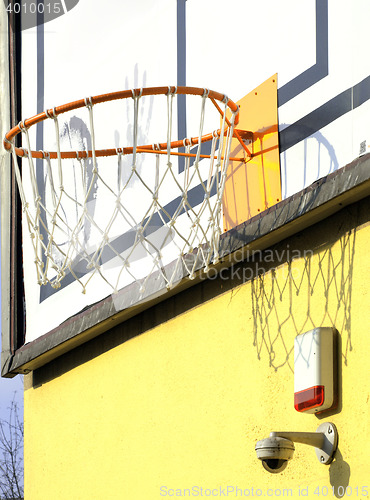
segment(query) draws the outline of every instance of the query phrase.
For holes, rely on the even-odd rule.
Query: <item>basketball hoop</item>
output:
[[[168,288],[174,287],[177,266],[183,265],[189,278],[194,278],[196,269],[218,262],[218,249],[221,230],[221,206],[232,137],[237,136],[246,154],[251,156],[235,128],[239,119],[238,106],[223,94],[202,88],[169,86],[128,90],[86,98],[48,110],[22,122],[7,133],[4,140],[4,148],[13,154],[12,164],[17,181],[24,217],[32,245],[38,284],[59,288],[67,274],[81,284],[84,294],[90,282],[101,279],[116,292],[131,281],[141,281],[143,291],[149,276],[156,272],[163,278]],[[130,143],[105,150],[97,146],[96,106],[131,99],[133,104],[133,125],[127,128],[126,136],[130,135]],[[159,114],[158,123],[166,118],[166,141],[152,144],[139,144],[144,124],[140,122],[139,105],[144,97],[165,96],[165,106]],[[173,99],[175,95],[192,96],[197,99],[199,111],[198,136],[173,141]],[[87,114],[89,140],[78,138],[79,149],[64,148],[66,125],[58,119],[81,109]],[[53,132],[48,132],[56,147],[51,151],[39,151],[31,147],[31,132],[42,122],[53,124]],[[203,134],[206,111],[209,102],[218,115],[214,132]],[[25,144],[22,148],[14,146],[17,134],[22,134]],[[173,164],[182,157],[183,167],[180,175]],[[28,167],[19,168],[17,157],[27,159]],[[176,263],[169,275],[165,266],[175,259]],[[195,190],[202,190],[194,205],[191,199]],[[104,137],[109,132],[105,126],[100,128]],[[204,151],[206,142],[210,144],[210,152]],[[137,160],[145,155],[145,162]],[[108,119],[103,113],[103,123]],[[70,120],[77,120],[74,114]]]

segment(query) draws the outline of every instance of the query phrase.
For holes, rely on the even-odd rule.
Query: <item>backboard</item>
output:
[[[111,0],[103,4],[95,0],[56,1],[48,3],[36,0],[22,3],[21,25],[2,48],[3,53],[9,54],[10,79],[9,86],[8,116],[13,115],[12,127],[20,120],[75,100],[119,90],[164,85],[187,85],[218,91],[241,105],[241,120],[245,120],[245,129],[252,129],[254,147],[266,152],[256,156],[254,165],[230,163],[229,176],[222,221],[222,231],[226,231],[283,199],[288,197],[368,151],[370,123],[370,64],[367,57],[366,23],[370,10],[367,0],[357,0],[349,5],[345,1],[310,0],[302,4],[293,0],[250,2],[213,0],[212,5],[206,0],[170,0],[129,2],[125,0]],[[12,269],[3,278],[2,297],[12,297],[3,307],[3,332],[8,338],[24,327],[24,343],[32,345],[49,336],[56,336],[67,324],[70,337],[76,337],[119,313],[169,292],[162,282],[151,283],[143,300],[134,289],[135,278],[119,285],[120,293],[113,293],[110,287],[97,283],[90,294],[83,294],[78,283],[67,279],[59,290],[38,285],[34,272],[32,248],[20,216],[11,205],[11,197],[2,196],[3,258],[7,259],[7,249],[17,244],[18,252],[9,257],[13,265],[3,264],[3,269]],[[120,148],[132,137],[133,116],[132,101],[110,105],[95,118],[94,127],[99,148]],[[137,132],[140,144],[166,142],[166,101],[148,98],[139,103],[140,126]],[[89,149],[92,139],[88,112],[82,109],[68,115],[59,123],[63,143],[71,149]],[[173,138],[180,139],[199,135],[199,111],[188,96],[178,95],[173,100]],[[30,138],[38,151],[53,148],[54,132],[42,121],[30,131]],[[265,122],[259,110],[264,99],[254,107],[260,88],[271,85]],[[99,201],[96,189],[91,192],[91,216],[98,219],[104,211],[104,197]],[[220,126],[220,115],[206,112],[203,132],[211,132]],[[143,194],[132,187],[131,204],[133,213],[142,211]],[[180,183],[184,177],[184,159],[173,158],[173,166]],[[2,4],[2,25],[10,14],[19,19],[14,2],[8,2],[8,13]],[[144,278],[148,272],[142,253],[132,259]],[[233,197],[234,187],[241,184],[238,175],[248,186],[236,203]],[[3,190],[11,185],[9,157],[2,167],[8,177],[3,179]],[[96,304],[109,300],[109,313],[94,313]],[[195,206],[202,202],[202,191],[197,191],[200,181],[192,186]],[[178,197],[169,184],[165,204],[169,206]],[[151,176],[144,159],[140,158],[139,172]],[[5,358],[23,344],[18,335]],[[265,197],[253,201],[256,181]],[[166,266],[173,261],[172,250],[167,246]],[[225,207],[234,205],[237,209],[226,214]],[[114,238],[120,237],[121,230],[116,226]],[[99,165],[108,172],[112,164]],[[18,316],[18,327],[10,317]],[[18,306],[8,304],[16,297]],[[152,234],[160,238],[160,228]],[[12,288],[15,279],[17,294]],[[86,310],[92,319],[86,320]]]

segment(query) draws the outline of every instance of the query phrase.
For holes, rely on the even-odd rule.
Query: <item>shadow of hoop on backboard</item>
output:
[[[281,179],[282,197],[284,199],[293,194],[298,192],[317,180],[333,172],[339,168],[339,164],[334,146],[329,141],[322,132],[316,132],[295,145],[296,150],[294,158],[289,158],[290,154],[290,148],[280,154]],[[280,132],[290,126],[287,124],[279,124]]]

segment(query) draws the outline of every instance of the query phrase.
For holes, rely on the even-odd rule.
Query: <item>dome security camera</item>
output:
[[[263,467],[269,472],[274,473],[282,472],[286,468],[288,461],[292,459],[295,448],[293,442],[288,439],[280,437],[270,437],[257,442],[256,447],[257,456],[262,462]]]
[[[271,432],[270,437],[257,442],[255,448],[257,454],[257,458],[261,460],[264,468],[271,473],[280,473],[287,467],[288,461],[292,459],[295,448],[293,442],[305,444],[315,447],[317,457],[322,464],[331,464],[338,444],[338,435],[337,430],[334,424],[328,422],[320,425],[316,432]]]

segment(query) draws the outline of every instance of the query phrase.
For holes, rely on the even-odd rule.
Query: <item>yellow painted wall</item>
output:
[[[282,250],[296,256],[295,249],[300,249],[300,257],[271,271],[270,254],[265,253],[258,267],[266,270],[265,274],[245,283],[230,287],[230,277],[239,283],[251,273],[245,265],[222,274],[225,280],[207,282],[207,287],[222,287],[214,298],[72,369],[41,384],[30,384],[25,393],[25,500],[109,499],[151,500],[183,496],[241,498],[249,492],[249,496],[279,496],[324,498],[328,487],[327,498],[339,497],[338,486],[352,488],[350,498],[367,498],[370,490],[368,466],[369,338],[370,311],[369,304],[369,281],[370,271],[368,255],[370,228],[366,223],[350,230],[352,221],[370,205],[361,208],[346,211],[300,234],[274,249],[276,259],[284,261]],[[341,336],[341,406],[335,414],[320,419],[316,416],[296,413],[293,406],[293,342],[295,336],[314,327],[332,325],[337,328]],[[339,449],[335,461],[328,467],[318,462],[313,448],[297,444],[294,458],[283,473],[273,475],[264,470],[256,458],[254,448],[256,441],[265,437],[273,430],[314,431],[322,421],[334,421],[339,431]]]

